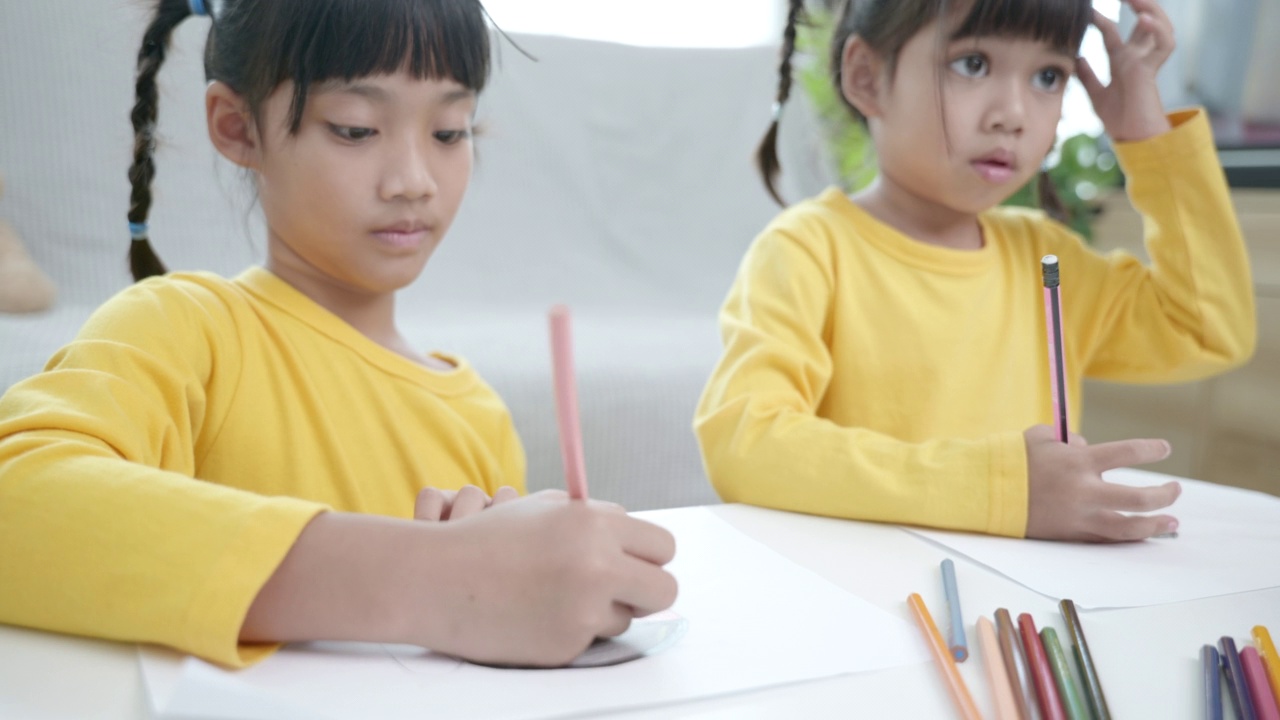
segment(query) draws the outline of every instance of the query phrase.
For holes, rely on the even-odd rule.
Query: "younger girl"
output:
[[[1040,271],[1042,255],[1060,257],[1069,406],[1078,411],[1082,377],[1135,382],[1177,382],[1202,377],[1243,363],[1253,351],[1256,336],[1249,265],[1204,112],[1163,113],[1154,76],[1173,48],[1173,28],[1155,0],[1129,0],[1140,20],[1128,41],[1084,0],[852,0],[840,12],[831,53],[834,85],[869,130],[880,168],[875,184],[850,198],[834,188],[783,212],[751,246],[721,312],[724,354],[704,391],[694,423],[709,474],[722,498],[802,512],[1018,536],[1071,540],[1135,540],[1176,529],[1173,516],[1138,514],[1169,506],[1180,492],[1177,483],[1139,490],[1103,482],[1103,470],[1160,460],[1170,452],[1164,440],[1062,444],[1042,425],[1052,419]],[[1076,69],[1127,173],[1129,198],[1145,218],[1150,268],[1123,254],[1100,257],[1067,229],[1038,212],[996,207],[1034,176],[1053,145],[1066,81]],[[1101,30],[1111,63],[1112,82],[1104,87],[1077,52],[1090,21]],[[792,0],[777,109],[787,100],[795,27],[803,2]],[[759,153],[767,187],[774,187],[776,121]]]
[[[607,505],[571,502],[560,492],[511,501],[525,482],[522,449],[503,402],[460,357],[421,354],[402,339],[393,320],[395,292],[415,279],[449,227],[462,199],[472,168],[471,120],[489,72],[488,31],[477,0],[158,0],[139,52],[130,223],[135,278],[164,272],[146,240],[159,72],[173,29],[189,16],[213,11],[206,52],[208,133],[220,153],[252,174],[268,227],[268,262],[229,280],[203,273],[177,273],[143,280],[106,303],[42,373],[12,387],[0,406],[0,622],[115,639],[162,643],[235,667],[262,658],[275,642],[319,639],[414,643],[476,661],[561,665],[597,636],[623,632],[631,618],[670,606],[675,582],[662,568],[675,551],[670,534]]]

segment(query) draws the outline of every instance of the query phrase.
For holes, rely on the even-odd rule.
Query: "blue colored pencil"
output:
[[[1224,635],[1219,642],[1220,649],[1229,683],[1229,692],[1237,717],[1241,720],[1257,720],[1238,652],[1233,638]]]
[[[945,595],[949,613],[948,647],[957,662],[963,662],[969,655],[956,582],[954,564],[951,559],[944,559],[941,564],[941,569]]]
[[[1214,646],[1206,644],[1202,648],[1201,656],[1203,669],[1204,693],[1205,698],[1204,713],[1205,720],[1223,720],[1223,710],[1221,692],[1221,664],[1218,652]]]

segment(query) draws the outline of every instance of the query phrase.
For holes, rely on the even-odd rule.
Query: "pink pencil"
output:
[[[580,428],[572,349],[571,318],[569,309],[563,305],[556,305],[549,311],[549,321],[559,433],[567,487],[571,499],[585,500],[588,496],[584,457]]]
[[[1242,666],[1244,671],[1247,687],[1252,700],[1257,720],[1280,720],[1280,707],[1270,687],[1268,679],[1257,649],[1250,646],[1242,649],[1240,653]]]

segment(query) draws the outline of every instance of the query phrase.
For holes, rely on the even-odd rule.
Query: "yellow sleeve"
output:
[[[233,324],[217,316],[197,286],[179,287],[162,280],[134,286],[96,312],[75,341],[55,355],[44,372],[12,387],[0,401],[0,589],[0,622],[103,638],[164,644],[230,666],[242,666],[268,653],[272,646],[240,646],[237,637],[249,606],[304,527],[324,507],[295,499],[266,497],[195,479],[194,437],[214,430],[205,411],[206,387],[212,382],[234,382],[239,369]]]
[[[1143,216],[1145,241],[1151,261],[1149,268],[1124,252],[1109,256],[1098,287],[1085,292],[1097,304],[1080,318],[1087,348],[1093,348],[1083,369],[1086,376],[1110,380],[1156,383],[1194,380],[1243,364],[1253,353],[1257,342],[1253,284],[1247,252],[1215,149],[1207,115],[1200,109],[1171,114],[1172,131],[1146,141],[1117,144],[1117,154],[1126,173],[1130,201]]]
[[[831,260],[819,249],[776,229],[759,238],[748,252],[720,315],[724,352],[700,400],[694,422],[707,473],[722,500],[829,516],[967,530],[1011,536],[1025,535],[1027,496],[1025,444],[1020,432],[1001,433],[977,440],[941,439],[912,444],[865,428],[843,427],[816,415],[833,370],[826,339],[832,293]],[[874,340],[868,339],[868,352],[874,352]]]

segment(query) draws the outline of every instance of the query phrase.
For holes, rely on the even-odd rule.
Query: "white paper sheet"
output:
[[[1056,599],[1069,598],[1082,608],[1133,607],[1177,602],[1280,586],[1280,498],[1262,493],[1191,480],[1182,480],[1182,494],[1168,512],[1179,520],[1178,537],[1123,544],[1079,544],[1016,539],[911,528],[903,529],[949,548],[1037,592]],[[1158,485],[1176,477],[1123,468],[1105,473],[1107,481],[1136,486]]]
[[[732,528],[703,507],[638,514],[671,530],[677,538],[677,557],[670,567],[681,585],[674,611],[689,620],[688,632],[673,646],[636,661],[611,667],[537,671],[496,669],[466,664],[409,647],[349,644],[312,644],[288,647],[257,666],[243,671],[225,671],[199,660],[149,648],[141,650],[143,672],[156,715],[162,718],[195,717],[274,719],[283,718],[547,718],[677,702],[844,674],[925,662],[928,658],[923,642],[910,624],[843,590]]]

